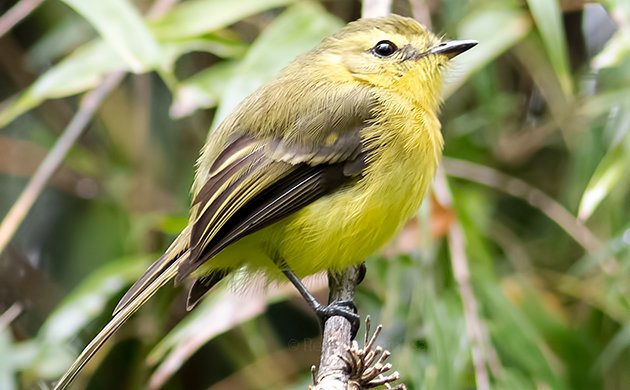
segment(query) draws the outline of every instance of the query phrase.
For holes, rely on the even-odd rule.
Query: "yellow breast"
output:
[[[272,227],[272,239],[267,244],[271,250],[280,255],[300,277],[328,269],[337,270],[362,261],[388,241],[418,209],[428,186],[434,175],[443,144],[439,123],[434,113],[425,111],[395,96],[388,96],[388,103],[381,105],[390,111],[379,113],[382,120],[367,128],[363,135],[366,143],[374,147],[374,153],[369,159],[365,174],[359,181],[344,189],[317,201]]]

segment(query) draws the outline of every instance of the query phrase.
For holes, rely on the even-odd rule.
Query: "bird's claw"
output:
[[[360,316],[356,313],[358,313],[357,309],[353,301],[349,300],[345,300],[341,301],[334,301],[326,306],[319,306],[315,310],[323,329],[325,323],[330,317],[339,316],[343,317],[348,320],[351,326],[351,341],[355,338],[360,326]]]

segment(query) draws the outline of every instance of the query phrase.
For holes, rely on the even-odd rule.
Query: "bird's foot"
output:
[[[355,338],[358,332],[360,325],[360,316],[357,314],[358,312],[356,307],[352,300],[344,300],[342,301],[334,301],[326,306],[320,304],[319,306],[315,307],[315,311],[323,328],[326,322],[330,317],[339,316],[343,317],[348,320],[351,326],[351,341]]]

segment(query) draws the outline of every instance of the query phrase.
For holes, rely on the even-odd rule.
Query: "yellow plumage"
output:
[[[443,68],[450,58],[475,45],[469,41],[442,42],[414,20],[393,15],[385,18],[360,20],[350,24],[292,63],[275,79],[244,100],[209,137],[200,157],[192,193],[194,198],[189,224],[168,249],[127,293],[115,309],[114,317],[86,348],[57,385],[57,389],[64,388],[108,337],[162,286],[173,279],[195,278],[187,302],[191,308],[211,287],[228,274],[242,267],[267,274],[272,280],[283,275],[301,277],[325,270],[339,270],[362,261],[390,239],[417,210],[436,169],[443,143],[437,116]]]
[[[365,138],[373,138],[373,134],[382,134],[389,128],[397,128],[402,131],[389,132],[386,146],[377,149],[364,175],[356,184],[321,199],[277,223],[234,244],[207,263],[198,273],[203,274],[214,268],[223,268],[239,261],[253,269],[265,267],[268,275],[282,276],[270,255],[279,254],[296,274],[301,277],[325,270],[339,270],[362,261],[389,240],[417,210],[437,166],[443,143],[440,127],[434,110],[429,111],[397,94],[383,93],[383,110],[392,110],[380,114],[385,119],[366,129]]]

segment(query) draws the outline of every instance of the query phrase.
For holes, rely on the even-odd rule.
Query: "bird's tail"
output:
[[[54,390],[61,390],[66,388],[73,380],[79,372],[111,335],[115,332],[146,302],[163,286],[176,276],[180,262],[188,256],[188,252],[184,252],[183,254],[174,258],[168,258],[166,255],[157,260],[126,294],[116,308],[113,317],[105,326],[84,349],[64,375],[55,385]]]

